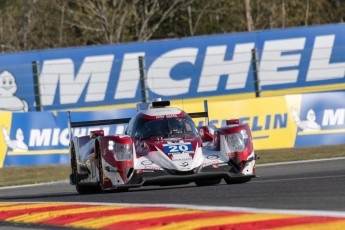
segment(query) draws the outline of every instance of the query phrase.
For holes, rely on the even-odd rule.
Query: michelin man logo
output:
[[[16,138],[15,140],[11,140],[6,127],[4,126],[2,126],[2,131],[6,145],[10,148],[15,152],[23,152],[28,150],[28,146],[24,143],[24,138],[23,131],[19,128],[17,129],[16,134]]]
[[[321,130],[321,126],[316,122],[316,117],[315,113],[313,109],[309,109],[307,113],[306,120],[301,120],[299,116],[298,117],[297,109],[295,108],[291,108],[291,113],[296,124],[303,132],[317,131]]]
[[[17,112],[27,112],[28,110],[28,105],[26,101],[14,95],[17,90],[17,87],[16,82],[14,77],[9,71],[5,70],[0,75],[0,112],[2,111]]]

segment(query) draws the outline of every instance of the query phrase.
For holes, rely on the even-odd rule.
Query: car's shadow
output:
[[[16,200],[20,201],[21,200],[46,201],[52,198],[62,198],[63,200],[67,200],[71,201],[75,200],[74,198],[78,197],[82,197],[86,198],[90,197],[91,200],[93,196],[99,196],[103,194],[115,194],[123,196],[131,194],[132,195],[138,194],[155,191],[162,191],[166,190],[169,191],[185,189],[190,189],[194,190],[196,188],[206,188],[218,186],[229,186],[223,183],[221,184],[209,186],[202,186],[198,187],[193,183],[183,185],[161,186],[150,186],[137,188],[133,189],[129,189],[128,191],[114,190],[84,194],[80,194],[76,191],[63,192],[59,193],[54,192],[50,193],[39,193],[39,189],[37,189],[38,193],[29,195],[28,194],[18,195],[3,195],[0,197],[0,201]],[[90,199],[85,199],[88,200]]]

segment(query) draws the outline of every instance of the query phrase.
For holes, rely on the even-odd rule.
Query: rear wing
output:
[[[70,141],[72,138],[72,128],[80,127],[93,126],[106,125],[125,124],[129,122],[131,118],[110,119],[102,120],[86,121],[76,122],[72,122],[71,120],[71,116],[70,111],[67,111],[68,126],[69,136]]]
[[[204,100],[204,112],[188,113],[188,115],[192,118],[200,118],[205,117],[205,124],[208,125],[209,125],[209,120],[208,109],[208,105],[207,100]]]

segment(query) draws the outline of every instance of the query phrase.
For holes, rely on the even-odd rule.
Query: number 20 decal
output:
[[[194,151],[193,150],[192,147],[190,143],[185,143],[187,144],[175,144],[171,145],[169,144],[163,145],[164,149],[165,152],[168,153],[174,154],[175,153],[179,153],[186,152],[190,153]]]
[[[171,153],[177,152],[181,152],[188,151],[188,149],[189,149],[187,145],[171,145],[173,146],[168,146],[169,150],[169,152],[173,152]]]

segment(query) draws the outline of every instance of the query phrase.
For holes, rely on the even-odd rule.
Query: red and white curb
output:
[[[20,203],[0,202],[0,220],[9,222],[83,228],[98,229],[124,229],[128,230],[135,229],[226,229],[345,229],[345,212],[302,211],[286,210],[275,210],[228,207],[191,206],[185,205],[151,205],[147,204],[143,205],[135,204],[103,204],[87,203],[83,204],[69,203]]]

